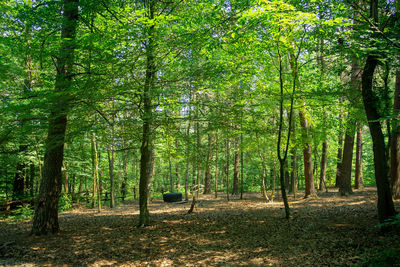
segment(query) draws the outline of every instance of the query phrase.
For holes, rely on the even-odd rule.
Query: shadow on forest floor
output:
[[[363,261],[363,252],[372,255],[383,249],[394,249],[400,252],[400,242],[396,236],[391,235],[381,236],[377,230],[376,193],[375,188],[366,188],[346,197],[339,197],[337,192],[321,193],[318,198],[301,199],[303,192],[298,192],[298,197],[295,201],[290,195],[292,218],[288,221],[284,219],[283,205],[278,199],[273,203],[265,203],[259,193],[244,194],[244,200],[235,199],[227,203],[223,194],[216,199],[211,195],[201,195],[199,204],[193,214],[186,214],[191,202],[180,204],[165,203],[157,199],[150,202],[151,226],[144,228],[136,228],[138,217],[138,208],[135,200],[112,209],[107,208],[101,213],[83,207],[60,214],[60,234],[44,236],[28,236],[31,222],[13,223],[0,220],[0,264],[9,265],[90,265],[94,266],[111,265],[151,265],[158,266],[177,265],[194,265],[198,266],[215,265],[252,265],[312,266],[351,265]],[[397,211],[400,207],[400,202],[396,202]]]

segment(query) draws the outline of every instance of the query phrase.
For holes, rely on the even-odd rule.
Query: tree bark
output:
[[[326,182],[326,178],[327,160],[327,140],[325,140],[322,145],[322,152],[320,166],[320,182],[319,189],[320,191],[327,190]]]
[[[343,134],[342,130],[339,134],[338,144],[337,161],[336,177],[335,182],[335,187],[339,187],[339,183],[341,178],[341,172],[342,166],[341,168],[343,152],[342,150],[343,146]],[[342,119],[341,117],[340,119]]]
[[[394,114],[397,116],[393,120],[393,126],[394,124],[391,140],[391,179],[393,194],[393,199],[400,199],[400,115],[399,117],[400,111],[400,70],[396,70],[396,77],[394,97]]]
[[[297,184],[297,179],[298,181],[297,174],[297,153],[295,149],[292,149],[291,154],[291,169],[292,167],[291,176],[291,180],[290,193],[293,193],[294,197],[295,198],[296,198]]]
[[[234,144],[235,148],[234,157],[234,166],[233,170],[234,170],[233,180],[232,195],[238,195],[239,193],[239,149],[238,151],[239,143],[239,138],[235,138]]]
[[[225,169],[226,179],[226,187],[227,201],[229,201],[229,171],[230,153],[230,141],[228,138],[226,141],[226,165]]]
[[[92,205],[93,209],[97,205],[98,212],[101,212],[101,197],[102,195],[99,186],[100,181],[99,180],[99,164],[97,148],[97,144],[95,134],[96,133],[92,132],[91,140],[92,160],[92,167],[93,187],[93,194]]]
[[[308,139],[309,139],[308,133],[309,129],[308,121],[305,117],[304,113],[303,112],[299,112],[300,123],[303,129],[303,138],[305,142],[303,150],[304,165],[305,187],[305,198],[316,195],[316,193],[314,185],[313,166],[312,161],[312,153],[311,144],[310,144]]]
[[[147,28],[146,59],[146,71],[144,87],[142,96],[143,106],[143,112],[142,119],[143,123],[142,128],[142,140],[141,149],[140,170],[139,193],[139,221],[138,226],[141,227],[146,226],[150,224],[150,218],[148,208],[149,188],[153,171],[153,157],[152,155],[153,151],[152,116],[152,102],[153,94],[152,92],[154,85],[156,73],[154,50],[154,25]],[[144,2],[148,13],[146,15],[150,20],[154,19],[154,2],[151,0]]]
[[[382,222],[396,214],[392,198],[391,190],[389,182],[389,168],[385,148],[385,143],[380,120],[381,118],[376,106],[378,100],[373,92],[373,78],[376,67],[378,65],[378,61],[377,57],[373,55],[369,55],[367,58],[362,75],[362,92],[364,107],[367,115],[368,123],[373,142],[374,162],[375,176],[378,194],[378,213],[379,221]]]
[[[208,147],[206,163],[206,169],[204,187],[204,194],[210,194],[212,185],[211,184],[212,180],[211,169],[212,160],[213,150],[213,145],[214,139],[211,133],[208,136]]]
[[[349,125],[345,135],[344,147],[343,152],[343,158],[341,166],[341,174],[339,184],[339,192],[341,196],[345,195],[354,193],[353,192],[351,186],[352,161],[353,157],[354,139],[355,131],[354,124],[350,125]]]
[[[355,189],[359,189],[363,187],[363,181],[362,162],[362,153],[363,143],[362,145],[363,140],[363,136],[362,125],[359,125],[358,128],[357,132],[356,145],[356,152],[355,181]]]
[[[218,130],[216,134],[215,152],[215,198],[219,197],[218,196]]]
[[[51,106],[51,112],[49,116],[49,123],[48,134],[46,142],[43,172],[43,179],[40,186],[40,192],[37,201],[33,222],[32,233],[38,235],[50,232],[55,233],[59,231],[58,214],[58,201],[61,191],[62,180],[61,176],[62,174],[61,170],[62,166],[64,150],[65,135],[67,123],[67,107],[69,103],[68,96],[64,95],[55,99]],[[72,69],[74,61],[74,45],[78,16],[78,0],[63,0],[63,15],[64,19],[61,28],[61,37],[62,41],[57,60],[57,69],[55,85],[55,91],[58,93],[65,93],[70,89],[72,81]]]

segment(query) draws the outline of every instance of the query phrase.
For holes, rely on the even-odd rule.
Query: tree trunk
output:
[[[291,176],[291,182],[290,193],[293,193],[294,197],[295,198],[296,198],[297,184],[297,153],[295,149],[292,149],[291,154],[291,169],[292,167]]]
[[[349,125],[347,130],[345,134],[345,137],[343,153],[343,158],[341,166],[341,174],[339,182],[339,193],[343,196],[348,194],[352,194],[351,181],[352,165],[353,153],[354,143],[354,139],[355,131],[354,124],[350,124],[352,125]]]
[[[210,194],[211,192],[211,184],[212,180],[211,169],[212,160],[213,150],[213,141],[214,139],[211,133],[208,136],[208,147],[206,163],[205,184],[204,182],[204,194]]]
[[[305,188],[305,198],[316,195],[316,193],[314,185],[313,166],[312,161],[312,151],[311,146],[308,139],[309,139],[308,133],[309,129],[308,121],[303,113],[304,112],[299,112],[300,123],[303,129],[303,137],[306,143],[305,142],[303,150],[304,164]]]
[[[65,195],[69,194],[68,186],[69,180],[68,164],[69,163],[65,161],[63,164],[63,169],[64,167],[63,173],[63,177],[64,177],[63,181],[63,185],[64,193]]]
[[[343,152],[342,150],[343,146],[343,134],[342,130],[339,134],[338,144],[337,161],[337,167],[336,174],[335,187],[339,187],[339,183],[341,178],[341,174],[342,166],[341,168]]]
[[[234,160],[234,171],[232,193],[232,195],[238,195],[239,193],[239,149],[238,151],[239,143],[239,138],[235,138],[234,147],[235,145]]]
[[[362,125],[359,125],[358,128],[357,132],[356,145],[356,152],[355,181],[355,189],[358,189],[363,187],[363,181],[362,162],[362,151],[363,143],[362,145],[363,138]]]
[[[122,199],[124,202],[127,195],[127,191],[128,175],[128,151],[127,151],[123,153],[123,180],[121,186]]]
[[[215,153],[215,198],[219,197],[218,196],[218,130],[216,134]]]
[[[230,153],[230,141],[228,138],[226,141],[226,165],[225,169],[226,179],[226,187],[227,201],[229,201],[229,171]]]
[[[319,190],[321,191],[325,189],[326,191],[327,189],[326,182],[326,178],[327,160],[327,140],[325,140],[322,145],[322,152],[320,166],[320,181]]]
[[[111,145],[107,147],[107,151],[109,167],[110,186],[110,208],[114,208],[115,206],[114,186],[114,159],[114,151],[113,144],[111,144]],[[113,142],[112,140],[111,142]]]
[[[399,117],[400,111],[400,70],[396,70],[396,77],[394,99],[394,114],[397,116],[393,120],[393,131],[391,139],[391,179],[393,194],[393,198],[400,199],[400,115]]]
[[[385,148],[385,143],[380,121],[381,117],[378,112],[377,107],[378,100],[373,92],[373,78],[376,66],[378,65],[378,59],[374,55],[369,55],[367,58],[362,75],[362,92],[364,107],[366,112],[373,143],[374,160],[375,176],[378,194],[378,213],[379,221],[382,222],[396,214],[392,198],[391,190],[389,182],[389,168]]]
[[[141,149],[140,170],[139,195],[139,208],[140,212],[139,217],[139,228],[150,224],[150,218],[148,208],[149,190],[153,169],[153,165],[152,163],[153,159],[152,152],[153,154],[152,121],[152,100],[153,94],[152,92],[156,76],[154,49],[154,24],[147,29],[146,58],[146,71],[145,80],[142,97],[143,105],[143,113],[142,118],[143,122],[142,129],[142,140]],[[154,19],[154,1],[145,1],[148,12],[147,16],[150,20]]]
[[[50,232],[55,233],[59,231],[58,214],[58,201],[61,191],[62,180],[61,176],[66,128],[67,122],[67,107],[69,103],[66,95],[56,98],[51,105],[51,112],[49,115],[49,123],[48,134],[46,142],[43,172],[43,179],[40,186],[40,192],[37,201],[32,229],[32,233],[38,235]],[[55,87],[56,93],[64,93],[70,89],[72,81],[72,69],[74,58],[75,36],[78,18],[78,0],[63,0],[63,15],[64,19],[61,28],[61,37],[62,41],[59,53],[57,59],[57,69]]]
[[[168,156],[169,172],[169,178],[170,192],[174,192],[174,184],[172,172],[172,160],[171,156],[172,158],[171,151],[171,144],[169,139],[168,141]]]
[[[92,155],[92,167],[93,187],[93,194],[92,205],[93,209],[97,204],[98,212],[101,212],[101,192],[99,188],[99,163],[98,165],[99,160],[98,159],[97,144],[94,131],[93,133],[92,131],[91,143]]]

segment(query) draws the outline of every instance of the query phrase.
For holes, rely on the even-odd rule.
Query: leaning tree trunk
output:
[[[400,199],[400,121],[399,117],[400,109],[400,70],[397,70],[396,74],[396,78],[394,98],[394,112],[397,116],[393,119],[394,121],[394,127],[391,140],[391,178],[393,194],[393,198]]]
[[[55,98],[51,104],[51,111],[49,115],[49,123],[48,134],[46,142],[43,172],[43,177],[37,202],[33,222],[32,233],[38,235],[50,232],[55,233],[59,231],[58,214],[58,201],[60,196],[62,183],[62,171],[61,173],[63,158],[65,137],[67,122],[67,108],[69,101],[66,95]],[[69,91],[72,81],[72,69],[74,58],[75,37],[78,18],[78,0],[64,0],[63,15],[64,19],[61,28],[61,37],[62,41],[59,53],[57,59],[57,71],[55,85],[55,92],[62,93]]]
[[[375,177],[377,186],[378,196],[378,213],[379,221],[383,222],[390,217],[395,215],[395,210],[392,198],[390,185],[389,182],[389,168],[385,148],[384,134],[383,134],[380,120],[381,118],[378,112],[377,107],[378,100],[373,92],[373,78],[376,66],[378,65],[378,60],[376,56],[368,55],[362,75],[362,93],[364,106],[366,113],[373,143]]]
[[[362,127],[360,124],[358,127],[357,133],[356,144],[356,157],[355,176],[355,189],[358,189],[363,187],[363,181],[362,162],[362,151],[363,143],[362,145],[363,140],[363,136]]]

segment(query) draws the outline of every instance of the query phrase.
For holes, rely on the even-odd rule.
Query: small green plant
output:
[[[62,194],[60,198],[59,199],[59,211],[62,212],[67,211],[71,209],[72,209],[72,197],[68,195]]]
[[[383,228],[391,226],[400,226],[400,213],[397,214],[397,215],[392,218],[388,219],[384,222],[380,224],[379,224],[375,227],[382,228]]]
[[[24,204],[19,206],[18,206],[16,210],[14,212],[13,210],[13,215],[12,215],[8,218],[13,221],[20,222],[32,218],[34,214],[34,211],[31,205],[29,204]]]

